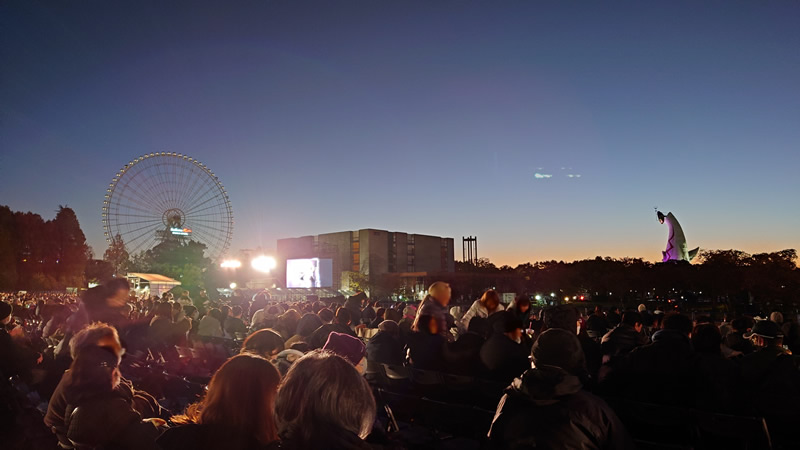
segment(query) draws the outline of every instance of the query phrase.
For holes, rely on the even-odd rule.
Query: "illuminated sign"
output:
[[[192,231],[191,229],[187,228],[179,228],[171,227],[170,230],[171,234],[175,235],[184,236],[189,236]]]

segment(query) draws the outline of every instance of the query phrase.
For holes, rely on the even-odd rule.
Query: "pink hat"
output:
[[[345,358],[355,366],[358,365],[366,353],[366,346],[357,338],[346,334],[335,332],[331,332],[326,343],[323,347],[323,350],[327,350]]]

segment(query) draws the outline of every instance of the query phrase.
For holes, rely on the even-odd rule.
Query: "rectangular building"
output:
[[[315,258],[332,259],[333,289],[346,289],[352,272],[365,276],[370,283],[376,283],[383,275],[413,272],[454,272],[454,239],[449,238],[372,229],[362,229],[355,231],[349,231],[282,239],[277,241],[277,253],[285,268],[287,259]]]

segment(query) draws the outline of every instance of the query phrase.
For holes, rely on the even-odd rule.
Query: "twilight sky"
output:
[[[501,265],[541,260],[633,256],[659,261],[668,230],[657,222],[653,207],[673,212],[683,225],[690,248],[735,248],[756,253],[800,246],[800,1],[614,2],[428,1],[60,1],[6,0],[0,8],[0,203],[52,218],[59,203],[74,208],[97,256],[105,249],[100,214],[105,187],[123,164],[153,150],[190,154],[210,167],[227,187],[236,218],[232,249],[274,246],[278,238],[370,227],[455,237],[458,259],[461,235],[477,235],[480,254]]]

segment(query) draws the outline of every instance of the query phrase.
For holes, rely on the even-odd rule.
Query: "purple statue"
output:
[[[662,224],[666,222],[669,228],[669,235],[666,250],[662,252],[663,257],[662,262],[673,261],[690,261],[698,254],[699,247],[692,250],[687,250],[686,238],[680,225],[674,215],[670,212],[665,216],[663,213],[657,210],[658,221]]]

